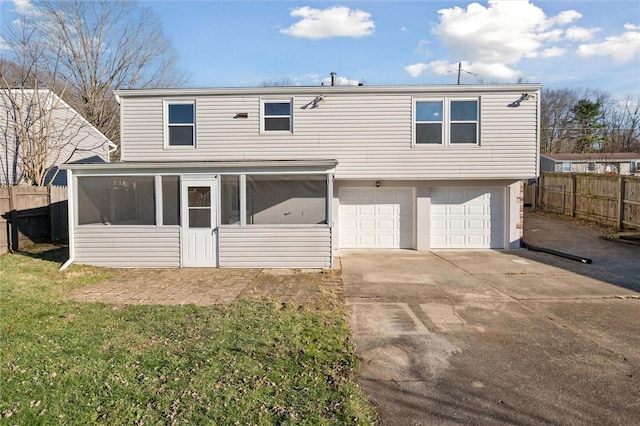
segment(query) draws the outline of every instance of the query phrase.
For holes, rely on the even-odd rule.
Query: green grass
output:
[[[0,393],[0,423],[24,425],[49,424],[237,424],[241,425],[302,424],[371,424],[376,415],[355,380],[356,358],[350,343],[343,308],[309,311],[262,301],[240,301],[230,305],[209,307],[181,306],[122,306],[68,301],[64,299],[70,290],[109,278],[110,270],[75,265],[63,272],[56,271],[60,264],[56,251],[28,254],[8,254],[0,257]]]

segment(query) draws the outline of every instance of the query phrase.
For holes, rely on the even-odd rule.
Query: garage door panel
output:
[[[503,208],[503,188],[432,188],[431,195],[431,247],[456,249],[463,248],[504,248],[503,236]]]
[[[340,190],[340,248],[410,248],[412,244],[413,220],[413,193],[412,189],[372,188],[352,188]]]

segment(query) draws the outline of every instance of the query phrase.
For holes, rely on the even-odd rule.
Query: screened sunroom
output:
[[[332,257],[331,219],[332,182],[336,161],[267,161],[261,162],[145,163],[66,164],[69,184],[70,262],[118,267],[315,267],[322,268],[331,267]]]

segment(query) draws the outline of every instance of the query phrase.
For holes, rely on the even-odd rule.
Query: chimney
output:
[[[336,84],[336,78],[337,74],[336,72],[332,72],[330,73],[331,79],[331,86],[335,86]]]

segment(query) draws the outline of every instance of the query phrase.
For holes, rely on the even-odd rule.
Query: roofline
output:
[[[201,161],[195,162],[191,161],[169,162],[125,162],[103,163],[67,163],[60,165],[61,169],[82,171],[87,170],[93,171],[97,170],[104,171],[120,171],[149,170],[200,169],[218,170],[227,169],[257,169],[264,168],[281,169],[304,168],[321,168],[330,169],[335,168],[338,163],[337,160],[267,160],[263,161],[259,160],[249,160],[245,161]]]
[[[566,159],[553,156],[556,154],[541,154],[539,156],[554,161],[574,162],[593,161],[627,161],[640,160],[640,154],[632,153],[589,153],[579,154],[567,153],[565,154],[557,154],[558,155],[584,155],[584,158],[572,158]],[[627,155],[630,154],[636,154],[635,158],[634,156],[628,156],[632,158],[626,158],[619,156],[621,154]]]
[[[328,93],[349,94],[353,93],[364,94],[377,94],[386,93],[395,94],[418,93],[430,93],[451,92],[455,93],[517,91],[532,92],[541,90],[542,85],[538,83],[519,83],[515,84],[460,85],[421,85],[399,86],[288,86],[266,87],[238,87],[216,88],[166,88],[144,89],[119,89],[114,91],[115,95],[121,98],[159,96],[196,96],[215,95],[219,96],[230,95],[237,95],[302,94],[317,95],[321,92]]]

